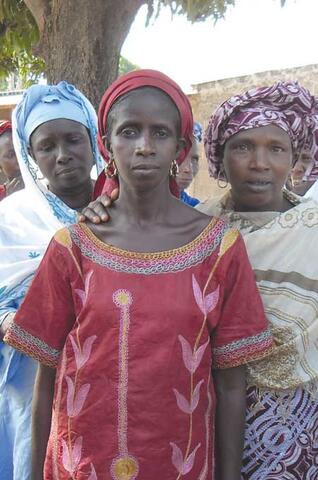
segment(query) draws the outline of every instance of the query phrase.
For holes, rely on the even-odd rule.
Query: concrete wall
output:
[[[195,120],[199,121],[205,129],[207,126],[209,118],[217,106],[232,96],[258,86],[268,86],[280,80],[288,81],[295,80],[310,90],[312,94],[318,95],[318,64],[280,70],[268,71],[245,76],[220,80],[193,85],[195,93],[188,95],[193,109]],[[201,147],[200,170],[189,190],[190,194],[202,200],[212,195],[218,195],[223,194],[224,190],[221,190],[217,187],[216,182],[209,177],[207,169],[207,164],[204,154],[203,149]]]

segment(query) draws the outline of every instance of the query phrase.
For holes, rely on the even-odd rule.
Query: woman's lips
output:
[[[244,183],[247,185],[248,189],[256,193],[261,193],[266,191],[270,189],[272,184],[272,182],[265,180],[249,180]]]

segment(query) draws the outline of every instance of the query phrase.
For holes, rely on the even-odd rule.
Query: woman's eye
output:
[[[53,149],[53,145],[49,144],[45,145],[40,146],[39,150],[43,152],[48,152],[52,150]]]
[[[137,133],[136,130],[136,129],[129,127],[129,129],[128,127],[124,128],[121,132],[121,136],[122,135],[126,137],[132,137]]]
[[[243,143],[239,144],[234,145],[234,150],[236,150],[240,152],[244,152],[248,150],[248,145]]]
[[[155,135],[161,138],[163,138],[167,137],[168,133],[166,130],[162,129],[158,130],[155,133]]]
[[[277,146],[273,145],[272,147],[272,151],[275,153],[280,153],[284,151],[283,147],[279,146]]]

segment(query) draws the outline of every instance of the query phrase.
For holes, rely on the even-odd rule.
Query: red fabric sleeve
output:
[[[263,304],[257,287],[253,271],[248,258],[244,242],[240,234],[233,246],[225,253],[220,264],[221,300],[220,304],[219,319],[215,329],[212,334],[213,362],[214,368],[227,368],[237,366],[263,357],[269,354],[273,346],[273,339],[268,326],[268,321],[265,315]]]
[[[0,201],[6,197],[6,189],[5,185],[0,185]]]
[[[53,239],[50,244],[33,280],[28,292],[16,315],[5,337],[5,342],[48,366],[55,367],[66,340],[68,334],[72,328],[76,319],[71,288],[69,254],[67,249],[59,244]]]

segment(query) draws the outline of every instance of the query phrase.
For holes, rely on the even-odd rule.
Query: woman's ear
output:
[[[186,140],[183,137],[178,140],[178,141],[176,153],[176,157],[178,157],[181,151],[185,148],[186,144]]]

